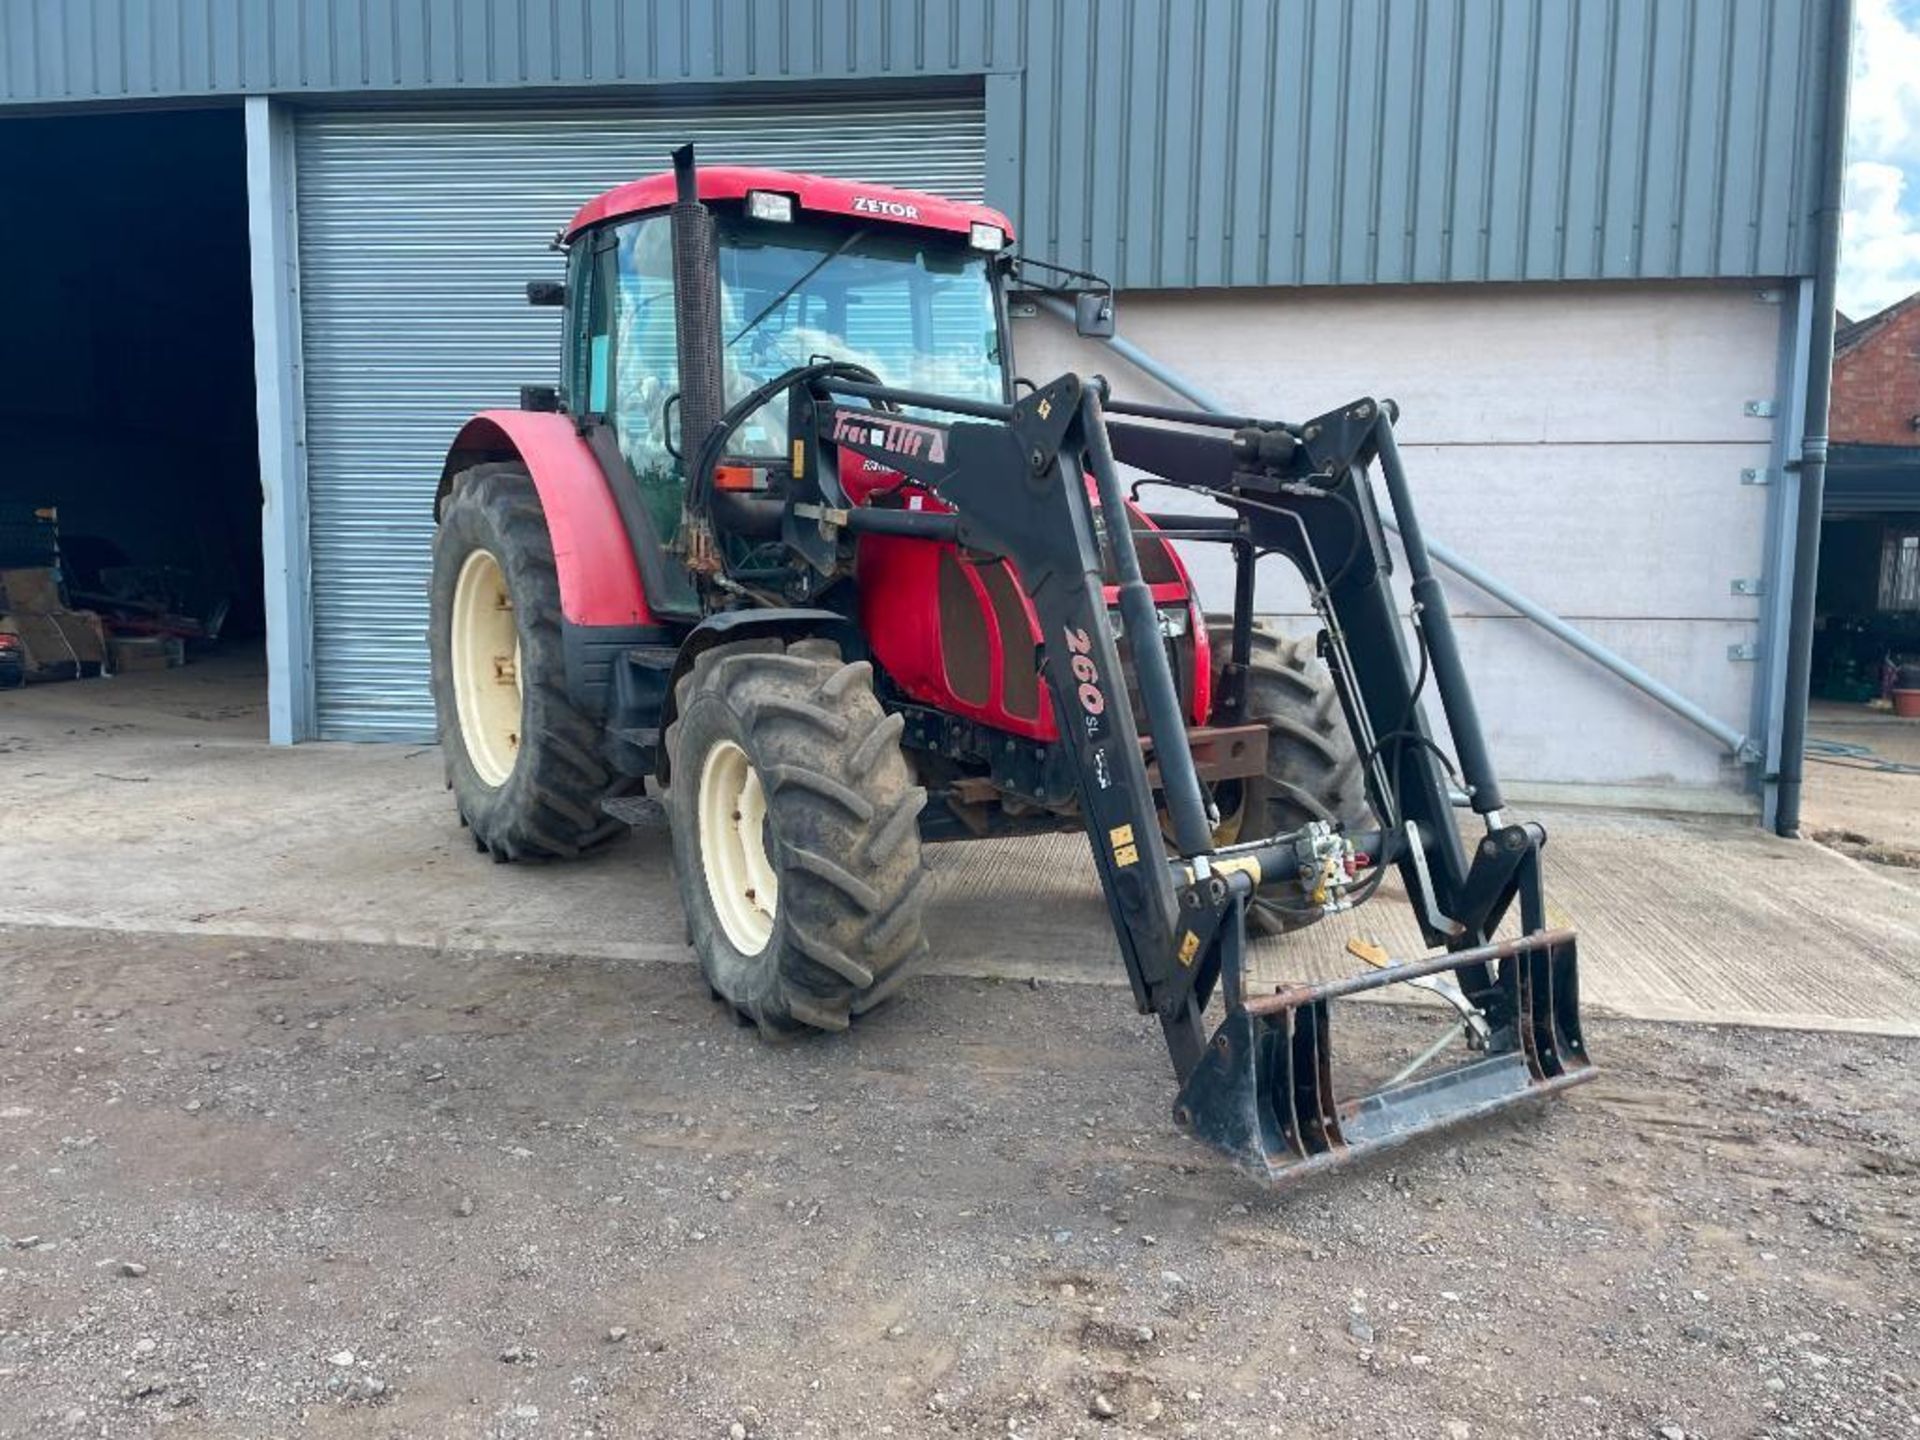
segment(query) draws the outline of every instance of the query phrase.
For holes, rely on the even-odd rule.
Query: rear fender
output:
[[[660,725],[662,736],[677,717],[677,687],[702,652],[720,645],[752,640],[775,639],[787,642],[814,636],[835,640],[847,660],[867,659],[866,648],[856,624],[845,615],[820,608],[768,608],[723,612],[706,617],[682,642],[669,680]],[[658,747],[657,776],[662,783],[670,783],[669,749],[664,743]]]
[[[555,555],[564,619],[577,626],[633,626],[655,622],[617,505],[602,469],[569,417],[551,413],[496,410],[479,413],[465,424],[450,449],[435,498],[436,519],[458,473],[486,461],[517,460],[527,467],[539,496]]]

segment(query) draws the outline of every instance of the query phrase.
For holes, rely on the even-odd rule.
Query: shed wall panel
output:
[[[1022,153],[986,197],[1012,212],[1036,252],[1140,288],[1506,280],[1810,275],[1814,266],[1810,210],[1818,191],[1829,0],[885,0],[76,0],[0,0],[0,105],[145,101],[253,93],[370,98],[470,89],[679,87],[691,98],[785,84],[947,85],[1012,73]]]
[[[448,444],[475,410],[516,405],[519,385],[557,378],[559,313],[525,304],[524,281],[561,274],[547,241],[585,199],[614,184],[664,167],[669,147],[691,138],[707,161],[812,168],[978,199],[983,183],[983,119],[978,101],[917,105],[730,106],[699,111],[556,110],[314,113],[299,123],[296,146],[316,713],[322,739],[424,738],[433,732],[425,643],[433,497]]]

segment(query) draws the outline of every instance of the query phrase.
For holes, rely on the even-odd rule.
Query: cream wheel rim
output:
[[[771,939],[777,908],[777,880],[765,846],[766,797],[762,783],[744,750],[732,740],[718,740],[706,755],[698,783],[699,849],[710,899],[727,940],[740,954],[751,956],[763,951]]]
[[[510,777],[520,753],[523,705],[520,643],[511,595],[500,563],[490,551],[476,548],[465,558],[456,581],[451,622],[450,653],[454,693],[462,741],[474,771],[486,786],[498,788]]]

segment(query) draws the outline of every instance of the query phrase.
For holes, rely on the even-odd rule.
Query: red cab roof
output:
[[[916,191],[773,169],[719,165],[696,169],[698,194],[703,201],[740,200],[750,190],[771,190],[793,195],[802,210],[965,234],[976,221],[1000,227],[1011,245],[1014,231],[1003,213],[984,205],[957,201]],[[564,232],[569,241],[584,228],[605,220],[664,209],[675,200],[675,176],[665,171],[616,187],[583,205]]]

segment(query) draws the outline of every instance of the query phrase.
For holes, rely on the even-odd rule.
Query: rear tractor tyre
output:
[[[1233,795],[1223,797],[1223,841],[1245,841],[1293,831],[1316,819],[1365,828],[1371,816],[1359,756],[1350,736],[1332,678],[1317,656],[1311,638],[1289,638],[1255,622],[1246,688],[1245,721],[1265,722],[1269,733],[1265,775],[1238,783]],[[1259,935],[1277,935],[1305,928],[1323,917],[1309,908],[1299,881],[1285,880],[1262,886],[1248,912],[1250,930]],[[1208,621],[1216,686],[1231,649],[1231,621],[1216,616]]]
[[[599,727],[568,700],[560,627],[561,612],[554,552],[536,489],[526,469],[517,463],[483,463],[459,474],[444,505],[434,541],[429,636],[431,679],[439,739],[462,823],[470,827],[475,845],[498,861],[571,857],[612,838],[626,828],[601,812],[602,800],[632,792],[638,782],[616,773],[603,757]]]
[[[891,995],[926,948],[921,927],[928,878],[921,859],[918,817],[925,800],[900,748],[902,719],[884,712],[873,694],[870,665],[844,662],[831,641],[802,640],[783,646],[777,640],[718,646],[701,654],[676,688],[677,717],[666,732],[672,779],[668,795],[675,873],[692,943],[711,989],[770,1038],[815,1030],[839,1030]]]

